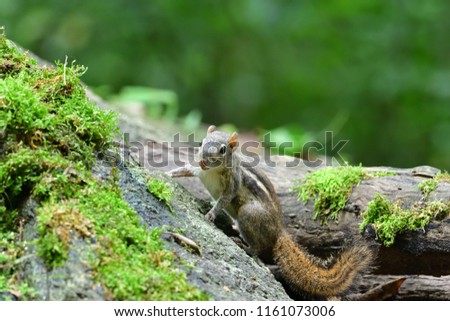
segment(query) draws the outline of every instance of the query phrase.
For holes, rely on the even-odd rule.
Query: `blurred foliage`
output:
[[[125,86],[120,91],[118,95],[109,98],[109,102],[117,104],[123,104],[134,103],[141,104],[145,107],[146,113],[150,117],[163,117],[174,121],[178,113],[178,99],[176,94],[172,91],[146,87],[134,86]]]
[[[367,165],[413,166],[424,163],[450,169],[450,47],[450,2],[446,0],[391,0],[278,1],[238,0],[227,1],[115,0],[92,1],[28,0],[1,0],[0,5],[0,25],[5,25],[9,37],[48,60],[64,59],[65,54],[90,68],[83,80],[92,87],[102,86],[102,94],[117,94],[124,86],[145,86],[175,91],[180,102],[179,112],[182,117],[194,109],[193,119],[198,119],[199,110],[205,123],[231,123],[239,127],[256,129],[289,128],[298,127],[297,132],[311,133],[322,139],[324,130],[335,130],[335,139],[349,139],[344,151],[356,163]],[[344,120],[335,128],[333,119]]]

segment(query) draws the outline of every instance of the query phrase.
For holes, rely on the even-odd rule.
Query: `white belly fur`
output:
[[[205,171],[201,171],[198,176],[206,188],[214,199],[216,200],[223,194],[224,188],[223,184],[222,183],[222,178],[219,172],[214,170],[215,169],[210,169]]]

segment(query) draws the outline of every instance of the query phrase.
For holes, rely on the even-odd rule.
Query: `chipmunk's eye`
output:
[[[219,151],[221,154],[225,154],[226,150],[226,146],[222,144]]]

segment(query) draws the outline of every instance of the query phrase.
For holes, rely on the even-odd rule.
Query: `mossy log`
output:
[[[418,187],[419,183],[434,176],[439,170],[425,166],[408,169],[382,168],[370,168],[371,171],[388,171],[396,173],[396,175],[363,180],[359,185],[354,187],[346,206],[340,214],[337,222],[330,221],[325,226],[313,219],[313,202],[309,202],[305,205],[298,201],[295,194],[289,191],[293,185],[292,177],[303,179],[310,168],[303,166],[292,169],[281,166],[276,168],[265,168],[276,187],[283,205],[283,212],[286,225],[298,243],[305,245],[318,255],[342,248],[345,244],[345,239],[359,234],[359,226],[362,220],[360,214],[365,211],[369,202],[378,194],[382,194],[392,201],[401,200],[406,208],[417,202],[424,202],[422,193]],[[442,221],[433,221],[422,231],[412,231],[399,235],[391,247],[379,246],[379,254],[378,267],[375,273],[384,274],[425,274],[438,276],[450,274],[450,218]],[[428,195],[427,201],[436,201],[440,200],[449,201],[450,197],[450,183],[441,182],[434,191]],[[368,229],[364,235],[375,240],[376,236],[373,230]]]

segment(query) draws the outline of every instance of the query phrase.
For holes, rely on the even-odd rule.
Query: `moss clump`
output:
[[[436,189],[437,185],[437,181],[434,179],[427,179],[419,183],[418,187],[420,191],[424,194],[424,199],[427,199],[430,193]]]
[[[153,229],[150,234],[141,224],[136,214],[121,197],[117,190],[113,192],[110,185],[104,185],[92,180],[79,190],[74,197],[64,202],[52,199],[44,203],[41,209],[39,224],[45,234],[41,239],[43,243],[52,248],[44,252],[61,258],[60,253],[68,253],[63,249],[70,241],[69,231],[77,237],[97,240],[93,247],[95,255],[91,259],[91,265],[93,269],[94,279],[103,284],[108,291],[110,298],[122,300],[207,300],[208,296],[188,284],[184,272],[172,266],[176,257],[170,252],[164,249],[160,237],[161,229]]]
[[[418,184],[419,191],[420,189],[424,195],[424,199],[427,199],[430,193],[434,191],[437,187],[439,182],[445,182],[450,183],[450,174],[447,173],[449,172],[440,172],[434,177],[430,179],[427,179]]]
[[[375,228],[377,234],[377,238],[381,240],[385,246],[391,246],[394,242],[397,235],[408,230],[414,231],[418,229],[424,230],[425,226],[431,222],[434,218],[442,218],[448,216],[450,212],[450,202],[441,201],[425,203],[416,203],[409,209],[403,209],[401,201],[392,202],[388,200],[383,196],[378,194],[372,201],[368,203],[368,207],[366,211],[362,213],[363,221],[359,227],[362,232],[369,223]]]
[[[169,184],[159,180],[155,179],[149,179],[147,183],[147,187],[149,192],[151,193],[167,206],[170,209],[171,213],[174,213],[173,209],[170,202],[173,196],[173,191]]]
[[[37,211],[37,227],[40,237],[38,240],[38,253],[49,266],[62,264],[67,258],[70,243],[72,238],[77,237],[89,238],[93,236],[93,224],[77,206],[73,206],[78,203],[78,194],[67,200],[59,201],[52,199],[41,204]]]
[[[362,179],[368,179],[376,177],[389,176],[394,174],[387,172],[376,172],[370,173],[362,168],[361,164],[360,166],[329,167],[309,173],[304,180],[299,182],[301,184],[293,189],[298,192],[297,198],[305,203],[311,199],[315,199],[314,210],[314,219],[320,218],[322,223],[326,223],[329,219],[337,219],[338,212],[344,208],[351,194],[353,187],[359,185]]]
[[[20,280],[16,272],[17,265],[20,263],[20,258],[28,245],[26,242],[18,241],[16,232],[6,232],[2,231],[0,233],[0,300],[6,300],[10,297],[5,293],[9,292],[25,300],[33,299],[36,293],[27,283]],[[4,295],[1,294],[4,291]]]
[[[35,61],[17,51],[0,31],[0,151],[0,292],[19,291],[26,298],[32,298],[32,292],[19,277],[16,262],[27,246],[21,239],[20,225],[23,220],[19,210],[19,204],[30,195],[38,202],[36,213],[38,237],[34,242],[38,253],[44,260],[48,268],[63,264],[67,257],[73,240],[80,237],[93,247],[93,254],[90,261],[94,280],[103,285],[110,299],[131,300],[172,300],[207,299],[206,295],[188,284],[184,273],[173,265],[174,255],[162,247],[158,228],[149,233],[140,223],[136,214],[122,198],[113,178],[102,183],[96,180],[90,173],[90,167],[95,161],[95,155],[107,149],[118,130],[116,114],[98,109],[88,101],[79,78],[85,71],[83,67],[58,63],[56,67],[39,67]]]

